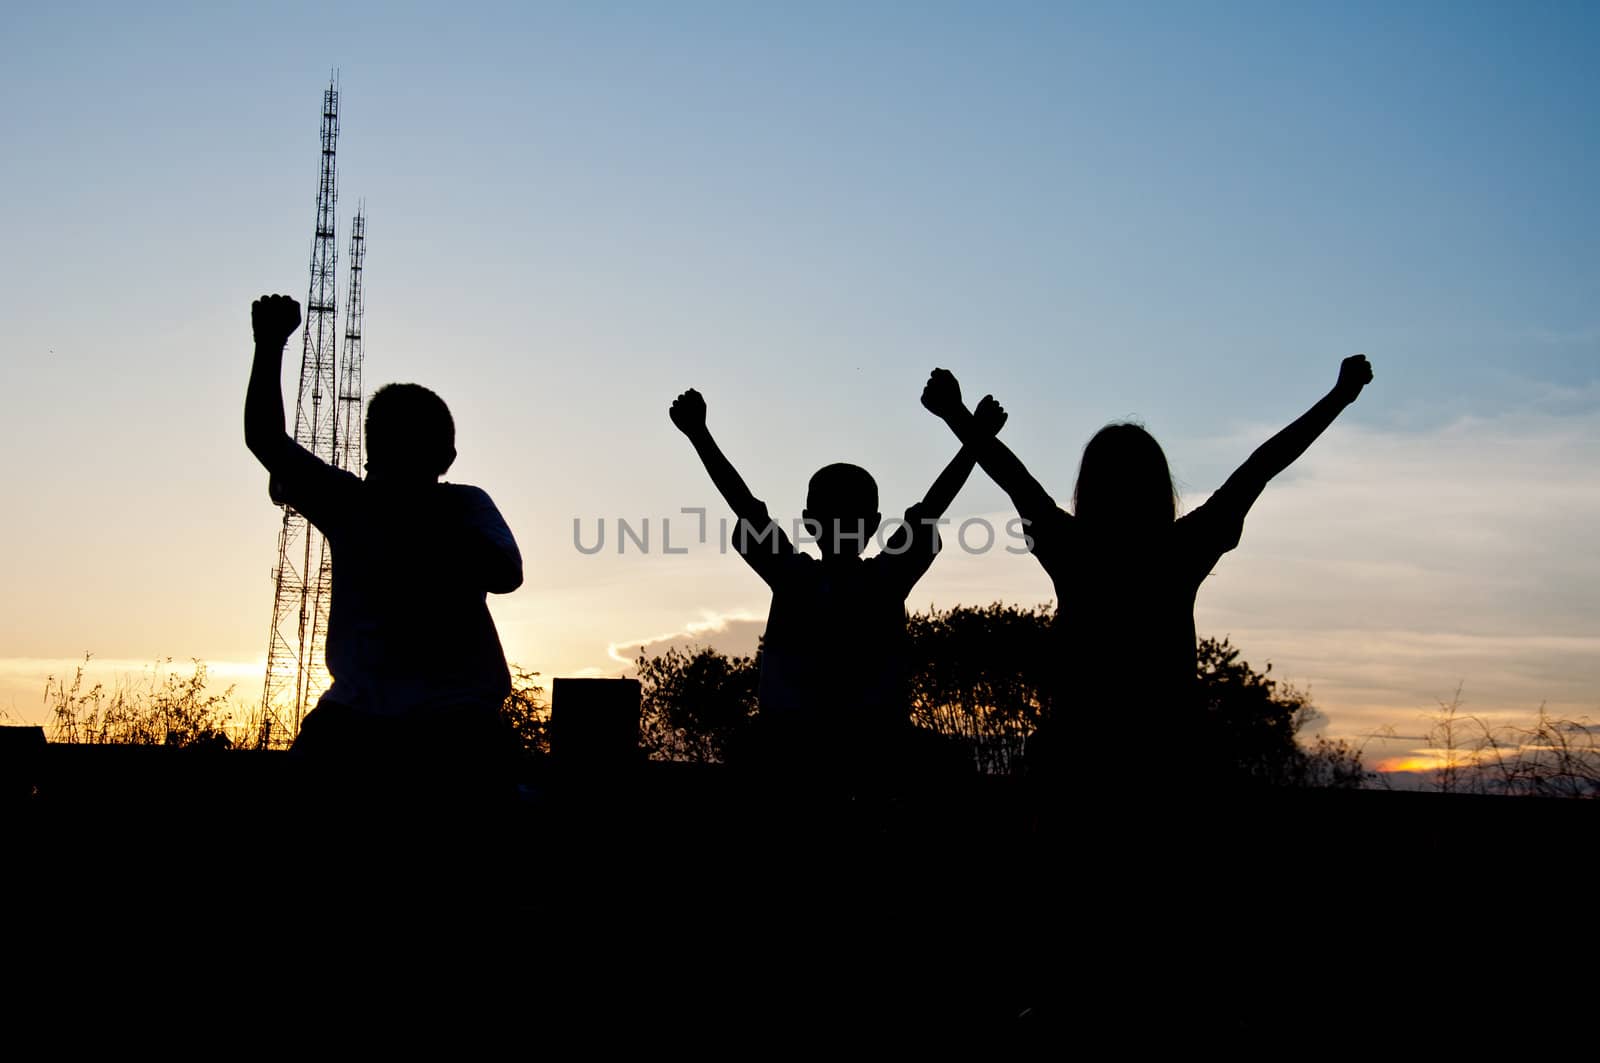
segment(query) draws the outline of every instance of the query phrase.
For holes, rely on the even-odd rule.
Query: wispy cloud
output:
[[[1493,417],[1469,417],[1420,435],[1343,425],[1317,444],[1282,482],[1270,486],[1248,519],[1241,547],[1224,559],[1201,593],[1196,617],[1203,632],[1229,633],[1252,655],[1275,660],[1282,674],[1312,688],[1318,702],[1347,731],[1383,721],[1403,726],[1460,687],[1476,710],[1493,714],[1529,714],[1542,703],[1575,715],[1600,708],[1600,554],[1593,546],[1593,529],[1600,524],[1600,416],[1592,407],[1575,412],[1529,409]]]
[[[664,632],[640,638],[618,640],[609,644],[606,651],[608,659],[631,668],[641,652],[654,657],[672,648],[684,649],[712,644],[724,652],[739,655],[754,654],[765,624],[765,618],[741,611],[703,615],[701,619],[688,622],[680,630]]]
[[[1527,329],[1518,337],[1540,343],[1559,346],[1586,346],[1600,344],[1600,325],[1589,325],[1572,328],[1556,329],[1537,327]]]

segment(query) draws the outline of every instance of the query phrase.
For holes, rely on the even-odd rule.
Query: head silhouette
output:
[[[861,553],[881,522],[877,486],[872,476],[859,466],[836,462],[821,469],[809,481],[806,506],[802,515],[818,539],[818,545],[824,557],[854,557]]]
[[[1139,424],[1113,423],[1099,430],[1084,449],[1074,495],[1074,515],[1088,525],[1121,531],[1148,531],[1170,524],[1176,519],[1177,497],[1168,463],[1158,442]]]
[[[394,383],[379,388],[368,401],[365,428],[368,475],[393,480],[436,480],[446,472],[455,459],[453,419],[444,401],[431,390],[413,383]]]

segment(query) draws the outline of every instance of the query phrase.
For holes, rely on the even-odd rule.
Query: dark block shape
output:
[[[639,760],[639,724],[641,689],[638,680],[598,678],[556,678],[553,682],[551,728],[551,754],[559,762],[597,767],[631,765]]]
[[[43,728],[39,726],[0,726],[0,801],[8,807],[28,800],[39,780],[46,741]]]

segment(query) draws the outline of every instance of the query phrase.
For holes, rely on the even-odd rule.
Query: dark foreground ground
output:
[[[1185,1053],[1203,1046],[1287,1054],[1480,1048],[1491,1041],[1533,1051],[1592,1042],[1600,956],[1594,919],[1600,804],[1410,793],[1273,791],[1238,794],[1077,794],[1060,810],[1041,809],[1015,780],[970,777],[849,798],[706,767],[657,764],[535,773],[516,803],[452,805],[375,791],[332,806],[283,754],[50,745],[23,771],[34,781],[8,791],[4,807],[9,973],[44,998],[96,1014],[96,1001],[126,1005],[179,1033],[201,1017],[369,1037],[442,1020],[462,1031],[583,1029],[588,1046],[644,1037],[689,1042],[733,1036],[762,1054],[858,1030],[923,1039],[978,1025],[1103,1056]]]

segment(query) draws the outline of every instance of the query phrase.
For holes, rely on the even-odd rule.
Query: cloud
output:
[[[618,640],[609,644],[606,651],[608,659],[631,668],[640,653],[655,657],[671,649],[691,650],[710,645],[722,652],[736,656],[747,656],[755,653],[766,624],[766,619],[740,611],[722,614],[706,613],[701,619],[686,623],[682,629],[639,638]]]
[[[1543,344],[1557,346],[1587,346],[1600,344],[1600,325],[1588,325],[1565,329],[1554,329],[1542,327],[1530,328],[1521,333],[1520,338]]]
[[[1573,716],[1600,709],[1600,553],[1593,546],[1593,529],[1600,526],[1600,416],[1593,408],[1554,412],[1546,405],[1490,417],[1465,417],[1427,433],[1406,433],[1361,426],[1337,426],[1264,494],[1248,518],[1240,548],[1223,559],[1199,596],[1196,618],[1202,633],[1231,634],[1250,657],[1276,661],[1275,673],[1314,690],[1316,704],[1341,724],[1359,725],[1425,711],[1453,697],[1458,685],[1473,712],[1530,715],[1542,702]]]

